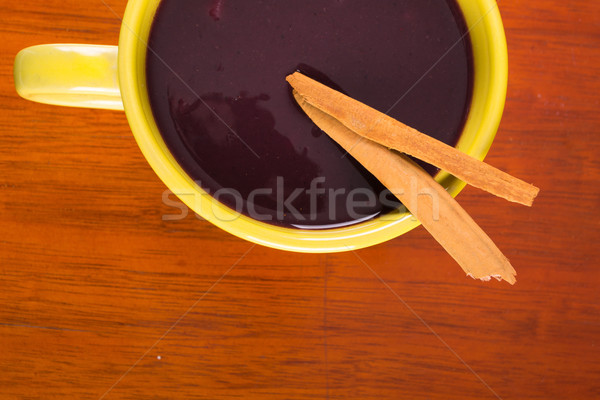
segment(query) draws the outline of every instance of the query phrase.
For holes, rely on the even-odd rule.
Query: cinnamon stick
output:
[[[404,155],[389,149],[368,139],[360,140],[360,136],[356,134],[335,118],[313,106],[295,90],[294,95],[297,101],[310,118],[325,132],[345,149],[389,189],[409,210],[456,261],[469,276],[487,281],[492,277],[505,280],[511,284],[515,283],[516,272],[507,259],[492,241],[448,192],[420,167]]]
[[[471,185],[513,202],[531,206],[539,191],[538,188],[468,155],[448,145],[418,131],[384,114],[297,72],[288,76],[286,81],[303,97],[305,102],[331,116],[355,133],[382,145],[410,155],[442,169]]]

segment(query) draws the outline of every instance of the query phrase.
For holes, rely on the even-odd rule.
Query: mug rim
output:
[[[125,111],[136,141],[146,159],[157,175],[178,198],[200,216],[227,232],[249,241],[281,250],[310,253],[327,253],[354,250],[378,244],[402,235],[421,224],[408,212],[395,211],[368,221],[340,228],[313,230],[280,227],[256,220],[234,211],[208,194],[184,172],[166,146],[155,123],[146,90],[146,63],[147,43],[153,18],[160,0],[129,0],[123,19],[119,41],[118,62],[119,83]],[[505,104],[508,76],[508,66],[506,40],[500,14],[495,0],[457,0],[467,24],[471,38],[473,61],[473,90],[470,109],[457,145],[460,150],[481,160],[485,157],[492,143],[498,128]],[[464,188],[465,183],[442,171],[434,177],[454,197]]]

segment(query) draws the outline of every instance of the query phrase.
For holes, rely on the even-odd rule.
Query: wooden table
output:
[[[600,2],[585,0],[503,0],[500,4],[509,43],[510,77],[506,113],[487,161],[542,188],[533,209],[509,203],[469,187],[459,197],[460,202],[500,246],[518,270],[518,283],[513,287],[504,282],[483,283],[466,278],[457,265],[422,228],[384,244],[354,253],[323,255],[294,255],[250,244],[190,215],[182,221],[162,221],[162,215],[173,211],[161,201],[165,187],[142,158],[122,112],[60,108],[27,102],[16,96],[11,65],[18,50],[30,45],[55,42],[116,44],[119,28],[126,0],[1,0],[0,105],[0,221],[0,399],[68,398],[87,399],[149,398],[256,399],[374,398],[405,399],[591,399],[600,397],[599,179]]]

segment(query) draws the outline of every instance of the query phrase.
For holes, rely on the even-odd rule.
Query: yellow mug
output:
[[[231,209],[211,197],[186,174],[168,150],[155,123],[146,90],[146,64],[147,42],[152,22],[160,0],[130,0],[123,19],[118,46],[55,44],[36,46],[24,49],[16,57],[14,71],[16,89],[22,97],[38,102],[66,106],[124,110],[136,140],[146,159],[163,182],[175,193],[194,194],[181,196],[181,200],[202,217],[232,234],[255,243],[282,250],[312,253],[338,252],[358,249],[390,240],[420,225],[411,215],[399,210],[391,214],[358,224],[335,229],[311,230],[284,228],[254,220]],[[508,68],[506,42],[502,22],[495,0],[457,0],[469,28],[474,58],[474,80],[472,101],[467,121],[457,145],[458,149],[479,159],[484,159],[495,136],[503,111],[506,94]],[[444,172],[440,172],[435,177],[454,197],[464,188],[464,183]]]

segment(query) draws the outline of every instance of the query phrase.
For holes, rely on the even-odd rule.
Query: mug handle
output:
[[[16,90],[21,97],[33,101],[48,104],[64,106],[102,109],[123,110],[123,105],[119,86],[117,68],[118,46],[66,44],[47,44],[25,48],[16,55],[14,66],[14,78]]]

